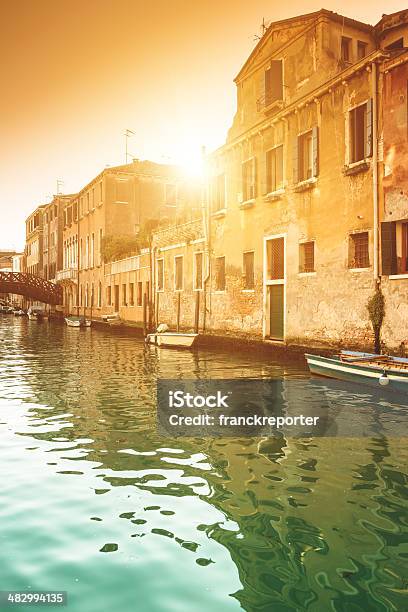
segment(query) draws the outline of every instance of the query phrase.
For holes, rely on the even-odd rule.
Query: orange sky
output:
[[[137,133],[129,142],[129,149],[135,157],[180,162],[199,156],[201,144],[210,150],[222,144],[235,110],[235,89],[233,79],[254,45],[254,35],[259,32],[263,16],[266,21],[282,19],[323,7],[369,23],[378,22],[383,12],[390,13],[407,7],[402,0],[379,3],[363,0],[326,1],[216,0],[0,0],[1,12],[0,37],[0,158],[0,248],[13,247],[22,248],[24,241],[24,218],[40,203],[47,201],[56,190],[56,178],[64,180],[64,192],[77,191],[106,166],[124,162],[124,129],[129,128]]]

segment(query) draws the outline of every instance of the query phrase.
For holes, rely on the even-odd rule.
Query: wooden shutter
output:
[[[273,100],[272,97],[273,96],[272,91],[272,71],[270,66],[265,70],[264,77],[264,88],[265,106],[269,105]]]
[[[257,197],[257,158],[253,156],[252,161],[252,179],[253,183],[252,192],[253,193],[252,197],[255,198]]]
[[[381,222],[381,246],[382,268],[382,275],[388,275],[397,274],[396,237],[396,222]]]
[[[318,128],[316,125],[312,130],[312,157],[313,155],[312,164],[312,176],[317,178],[319,171],[319,147]]]
[[[269,190],[269,176],[270,168],[269,170],[270,162],[270,151],[266,151],[261,155],[260,170],[261,192],[262,195],[266,195]]]
[[[271,88],[270,103],[283,99],[283,65],[282,60],[272,60],[271,63],[270,69],[269,71],[271,75]]]
[[[298,136],[296,136],[293,141],[292,157],[293,183],[296,184],[299,182],[299,164],[298,143]]]
[[[372,156],[373,150],[373,119],[374,121],[373,114],[372,99],[369,99],[366,104],[366,132],[365,153],[365,157],[369,157]]]

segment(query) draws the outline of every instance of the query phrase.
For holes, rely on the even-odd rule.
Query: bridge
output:
[[[62,287],[42,278],[32,274],[16,272],[0,272],[0,293],[8,293],[22,295],[28,299],[54,305],[63,304],[63,298]]]

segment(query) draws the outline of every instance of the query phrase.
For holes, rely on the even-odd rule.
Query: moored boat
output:
[[[388,390],[402,392],[408,394],[408,359],[398,357],[351,351],[341,351],[339,355],[328,357],[310,354],[305,354],[306,361],[312,374],[353,382],[357,382],[376,387],[380,386]]]
[[[81,327],[90,327],[91,325],[91,320],[85,319],[84,317],[80,316],[67,316],[69,317],[65,317],[65,321],[67,325],[67,326],[72,327],[80,328]]]
[[[198,337],[198,333],[187,333],[171,332],[157,333],[157,332],[146,335],[146,341],[147,343],[165,347],[191,348]]]
[[[27,313],[28,315],[29,320],[42,320],[44,315],[44,313],[43,309],[34,307],[30,307]]]

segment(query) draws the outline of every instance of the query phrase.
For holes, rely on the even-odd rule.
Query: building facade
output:
[[[385,17],[374,27],[322,10],[315,13],[271,24],[235,79],[237,90],[237,111],[225,145],[208,158],[209,194],[209,215],[203,252],[209,252],[209,273],[204,282],[201,315],[208,331],[288,343],[309,344],[344,344],[350,346],[368,346],[374,338],[366,304],[380,284],[387,303],[383,337],[388,346],[396,347],[407,337],[407,286],[387,275],[384,267],[386,230],[382,224],[382,200],[391,207],[391,197],[402,200],[401,184],[406,146],[406,96],[407,70],[403,60],[408,11]],[[177,289],[172,280],[159,298],[162,304],[180,301],[174,294],[182,291],[183,312],[192,314],[195,297],[187,293],[195,255],[191,248],[182,255],[186,278]],[[394,215],[397,254],[396,260],[404,271],[406,200]],[[397,62],[399,96],[383,94],[383,75]],[[396,159],[392,178],[382,176],[388,172],[384,159],[390,147]],[[177,261],[164,257],[165,274],[176,275]],[[165,248],[181,258],[183,247],[175,240]],[[399,132],[395,139],[391,132],[397,121]],[[171,307],[163,314],[170,320]],[[177,317],[173,306],[172,324]]]
[[[114,168],[107,168],[88,184],[64,206],[63,250],[63,269],[57,273],[57,280],[64,285],[64,310],[70,313],[81,309],[89,312],[92,306],[94,316],[117,313],[129,320],[138,320],[136,292],[140,290],[133,286],[134,298],[130,299],[132,289],[128,284],[144,282],[137,279],[122,281],[117,276],[122,268],[120,264],[112,265],[116,272],[111,272],[109,249],[124,250],[124,255],[115,257],[120,261],[128,254],[138,255],[143,245],[141,235],[146,239],[146,226],[150,223],[152,227],[159,222],[164,223],[183,218],[189,208],[186,203],[190,195],[190,190],[177,167],[136,160],[132,163]],[[151,286],[144,285],[143,294],[147,291],[149,304],[151,304]],[[139,273],[139,268],[130,269],[124,263],[127,272]],[[139,266],[139,259],[135,258],[132,265]],[[134,311],[126,310],[135,307]]]

